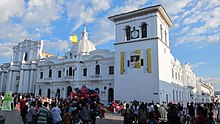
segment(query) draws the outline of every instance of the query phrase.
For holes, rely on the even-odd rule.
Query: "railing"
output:
[[[91,80],[101,80],[102,76],[103,75],[91,75]]]

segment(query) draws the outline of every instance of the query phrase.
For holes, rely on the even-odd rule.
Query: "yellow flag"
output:
[[[70,36],[69,39],[71,42],[72,40],[72,44],[74,44],[78,42],[78,40],[77,35],[72,35],[74,36]]]

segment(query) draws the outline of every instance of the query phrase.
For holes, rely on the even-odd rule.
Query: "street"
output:
[[[117,114],[106,113],[105,116],[105,118],[103,119],[97,118],[97,124],[123,124],[123,117]],[[5,124],[22,124],[22,119],[20,117],[19,112],[18,110],[15,110],[11,111],[6,111],[0,112],[1,113],[5,114],[5,119],[6,117]]]

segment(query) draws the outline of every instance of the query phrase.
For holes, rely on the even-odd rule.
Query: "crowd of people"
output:
[[[90,123],[95,124],[96,122],[96,117],[99,116],[100,118],[104,118],[104,115],[105,109],[103,109],[103,104],[101,103],[97,92],[88,88],[84,86],[80,89],[76,89],[72,92],[70,94],[67,98],[63,99],[51,99],[44,97],[41,96],[33,97],[33,94],[26,94],[22,95],[18,94],[13,94],[12,97],[12,101],[13,101],[11,106],[13,111],[13,107],[17,107],[20,111],[20,115],[24,124],[72,124],[79,123],[88,124]]]
[[[219,111],[220,113],[220,107],[218,104],[206,103],[207,104],[196,103],[196,104],[192,102],[191,103],[187,103],[187,107],[185,108],[184,109],[183,104],[179,103],[178,104],[172,103],[168,103],[167,105],[164,101],[161,105],[158,103],[155,104],[154,102],[148,103],[139,102],[135,101],[135,105],[134,102],[130,102],[129,104],[125,102],[116,105],[121,106],[122,110],[118,112],[121,113],[124,117],[124,124],[215,124],[215,120],[216,121],[220,120],[220,116]],[[218,113],[214,120],[214,108],[218,110]]]
[[[90,124],[88,123],[96,124],[96,117],[104,118],[104,112],[106,111],[103,104],[101,103],[97,92],[88,88],[84,86],[80,89],[76,89],[70,93],[68,97],[64,99],[51,99],[46,97],[40,96],[34,97],[34,94],[24,94],[22,95],[13,93],[12,97],[11,108],[18,108],[20,111],[20,115],[24,124],[73,124],[77,123]],[[215,122],[220,120],[220,104],[205,103],[207,104],[195,103],[188,103],[186,108],[183,107],[183,104],[179,103],[178,104],[172,103],[168,103],[164,102],[161,104],[152,102],[148,103],[140,102],[135,100],[129,103],[123,102],[117,102],[113,101],[109,103],[109,111],[121,114],[124,118],[124,124],[187,124],[214,124]],[[2,100],[4,100],[4,96],[2,93],[0,100],[0,105]],[[218,110],[218,114],[213,114],[214,110]]]

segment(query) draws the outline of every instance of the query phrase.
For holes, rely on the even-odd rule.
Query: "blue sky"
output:
[[[174,27],[170,29],[170,43],[172,54],[182,63],[190,63],[194,72],[195,72],[198,77],[204,77],[207,81],[211,81],[215,85],[216,89],[220,89],[220,68],[220,57],[218,57],[220,50],[220,0],[139,0],[9,0],[1,0],[0,5],[0,58],[1,56],[0,63],[9,62],[13,51],[12,47],[25,39],[40,40],[44,40],[45,42],[44,50],[50,53],[62,55],[70,49],[71,45],[68,39],[68,35],[77,34],[79,38],[84,24],[86,24],[89,35],[89,39],[95,44],[97,49],[109,49],[114,51],[114,24],[107,19],[108,17],[112,15],[130,11],[140,8],[158,4],[162,4],[172,20],[174,24]]]

